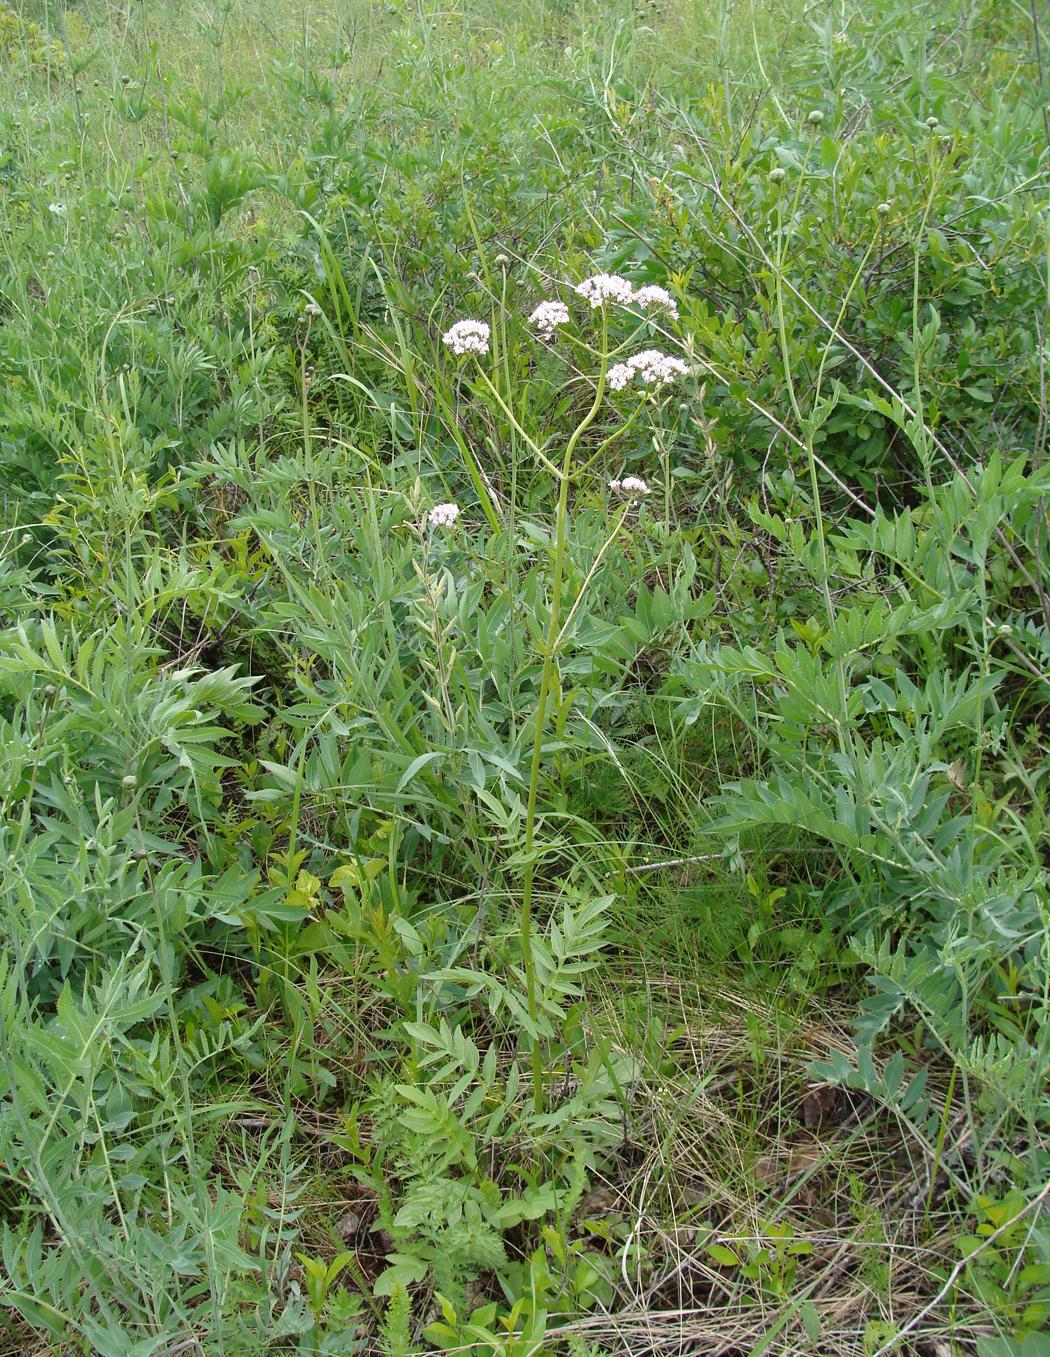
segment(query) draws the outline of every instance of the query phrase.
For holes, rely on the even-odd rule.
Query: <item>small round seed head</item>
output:
[[[137,778],[135,774],[129,773],[122,778],[122,786],[127,789],[132,790],[137,787]]]
[[[932,115],[926,119],[926,125],[931,131],[939,125],[939,119],[935,116]]]
[[[770,170],[768,178],[775,184],[780,184],[786,179],[786,171],[782,166],[778,166]]]
[[[814,109],[809,112],[807,116],[807,122],[812,126],[817,126],[821,125],[824,119],[824,115],[822,111],[818,109]]]
[[[881,217],[888,216],[891,210],[891,205],[887,202],[883,201],[878,204],[876,210],[877,214]]]

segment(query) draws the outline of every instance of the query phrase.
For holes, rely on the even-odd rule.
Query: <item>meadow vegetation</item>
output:
[[[1050,543],[1047,378],[1050,283],[1050,21],[1025,0],[3,0],[0,35],[0,1351],[133,1357],[384,1354],[1044,1357],[1050,1352],[1050,822]]]

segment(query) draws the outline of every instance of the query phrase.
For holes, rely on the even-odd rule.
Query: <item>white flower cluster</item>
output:
[[[570,319],[568,308],[563,302],[547,300],[541,303],[534,309],[529,318],[530,325],[534,326],[542,338],[549,341],[553,338],[557,327],[568,323]]]
[[[452,527],[455,523],[460,514],[460,508],[454,503],[443,503],[435,506],[429,511],[428,521],[431,528]]]
[[[631,357],[626,362],[613,365],[607,372],[607,382],[611,390],[623,390],[638,374],[647,385],[665,385],[688,373],[687,365],[680,359],[664,354],[657,350],[645,350]]]
[[[647,309],[663,309],[673,318],[678,318],[677,304],[666,289],[657,285],[646,285],[636,290],[633,297],[634,304]]]
[[[628,476],[621,479],[614,479],[609,482],[610,490],[628,500],[635,500],[644,498],[649,495],[650,491],[648,484],[642,479],[632,476]]]
[[[657,350],[645,350],[628,359],[628,365],[634,369],[646,384],[664,385],[688,374],[688,368],[683,361],[675,357],[666,355]]]
[[[630,282],[619,275],[603,273],[592,276],[576,285],[575,292],[590,302],[591,308],[597,308],[608,302],[628,306],[634,298],[634,289]]]
[[[463,319],[454,323],[442,337],[443,343],[452,349],[458,357],[471,353],[482,357],[489,351],[490,335],[490,326],[485,322],[469,319]]]

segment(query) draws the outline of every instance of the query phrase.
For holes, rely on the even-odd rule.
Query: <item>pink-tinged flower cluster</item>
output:
[[[649,310],[656,309],[661,309],[665,311],[673,318],[677,319],[678,315],[677,304],[666,289],[657,285],[646,285],[636,290],[633,297],[634,304]]]
[[[664,385],[688,374],[688,368],[683,361],[675,357],[664,354],[657,350],[645,350],[631,357],[627,363],[634,368],[643,381],[648,384]]]
[[[442,337],[442,341],[458,356],[469,354],[484,356],[489,351],[490,337],[490,326],[485,322],[469,319],[463,319],[454,323]]]
[[[609,302],[619,305],[629,305],[635,296],[632,284],[621,276],[613,274],[601,273],[584,280],[575,287],[575,293],[589,301],[591,308],[597,308]]]
[[[452,502],[435,505],[429,512],[428,521],[431,528],[452,528],[460,514],[460,508]]]
[[[547,300],[541,303],[534,309],[529,318],[529,323],[535,328],[542,338],[549,341],[554,337],[557,327],[568,323],[570,319],[568,308],[563,302]]]
[[[687,375],[687,365],[680,359],[664,354],[657,350],[645,350],[610,368],[607,373],[606,379],[610,389],[617,391],[622,390],[632,382],[636,375],[646,384],[659,386],[672,382],[678,378]]]
[[[615,493],[628,500],[635,500],[644,498],[650,494],[650,488],[645,481],[637,477],[629,476],[620,479],[614,479],[609,482],[610,489]]]

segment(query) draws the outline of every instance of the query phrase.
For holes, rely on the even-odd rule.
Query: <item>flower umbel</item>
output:
[[[591,308],[597,308],[608,302],[620,305],[629,305],[634,298],[634,289],[630,282],[619,275],[603,273],[592,276],[575,286],[575,292],[590,302]]]
[[[665,311],[673,318],[677,319],[678,315],[677,304],[666,289],[657,285],[646,285],[636,291],[633,298],[634,304],[650,310],[655,309],[661,309]]]
[[[657,350],[644,350],[627,360],[628,365],[640,376],[643,382],[654,385],[662,385],[672,382],[678,377],[687,375],[688,371],[686,364],[680,359],[663,354]]]
[[[428,522],[431,528],[453,527],[460,514],[460,509],[456,504],[451,502],[437,505],[430,510],[428,516]]]
[[[569,311],[565,304],[559,301],[544,301],[537,306],[531,314],[529,320],[530,325],[534,326],[542,338],[549,341],[554,337],[557,327],[568,323],[570,319]]]
[[[640,478],[632,476],[628,476],[621,479],[614,479],[609,482],[610,489],[615,493],[628,500],[640,500],[649,495],[650,491],[648,484]]]
[[[442,341],[458,356],[469,354],[483,356],[489,351],[490,335],[490,327],[486,322],[470,319],[463,319],[454,323],[442,337]]]
[[[631,383],[637,374],[645,384],[661,386],[674,381],[679,377],[687,375],[688,369],[684,361],[656,350],[645,350],[610,368],[607,374],[607,382],[610,389],[617,391],[622,390]]]

